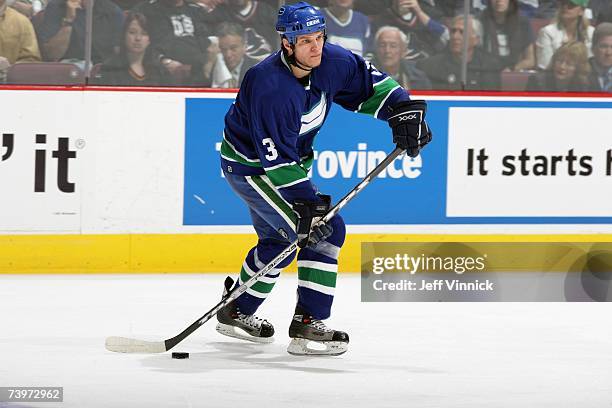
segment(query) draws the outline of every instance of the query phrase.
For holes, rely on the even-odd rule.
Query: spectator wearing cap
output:
[[[590,68],[588,60],[588,51],[583,42],[574,41],[563,45],[555,52],[551,60],[550,67],[545,71],[535,73],[530,76],[528,82],[527,89],[529,91],[570,92],[583,92],[591,90],[589,83],[589,78]]]
[[[415,66],[425,72],[432,84],[432,89],[467,90],[496,90],[500,88],[501,77],[500,79],[501,67],[497,60],[480,47],[482,35],[482,27],[479,21],[472,16],[468,16],[468,28],[467,39],[468,51],[467,55],[468,65],[466,84],[463,86],[461,78],[464,31],[464,15],[458,15],[452,19],[449,26],[450,36],[449,45],[445,52],[423,60],[419,60]]]
[[[9,66],[18,62],[33,61],[41,61],[38,45],[33,27],[28,18],[10,7],[7,7],[6,0],[0,0],[0,77],[4,78]]]
[[[594,30],[585,15],[585,10],[588,4],[588,0],[559,0],[559,8],[554,22],[542,28],[539,33],[536,43],[536,53],[537,67],[540,69],[545,69],[549,66],[553,53],[564,44],[576,41],[584,43],[590,53],[592,37]]]
[[[329,0],[329,6],[321,10],[326,19],[326,32],[328,36],[328,41],[341,46],[349,50],[358,55],[363,56],[364,52],[369,41],[370,33],[370,26],[368,18],[363,14],[353,10],[354,0]]]
[[[385,72],[398,82],[404,89],[431,89],[431,83],[424,72],[415,67],[414,63],[403,58],[406,55],[408,40],[406,36],[399,28],[390,26],[384,26],[379,29],[375,35],[375,56],[371,61],[373,65]]]
[[[592,48],[593,56],[590,60],[591,70],[590,81],[594,90],[604,92],[612,92],[612,23],[605,22],[598,25],[595,30],[593,36],[593,46]]]

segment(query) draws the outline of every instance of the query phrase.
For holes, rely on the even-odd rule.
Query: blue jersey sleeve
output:
[[[382,120],[387,120],[389,113],[387,107],[410,99],[407,91],[403,88],[391,77],[378,69],[361,57],[345,50],[332,49],[331,57],[334,61],[333,65],[337,72],[337,77],[343,82],[334,97],[334,102],[349,110],[369,115]]]

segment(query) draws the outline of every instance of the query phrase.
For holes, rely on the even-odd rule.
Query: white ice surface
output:
[[[252,344],[221,336],[214,329],[215,321],[210,321],[173,350],[191,352],[189,360],[172,360],[169,353],[154,355],[125,355],[105,351],[104,338],[113,334],[159,341],[175,335],[211,308],[219,298],[223,279],[221,275],[167,275],[37,276],[0,275],[0,386],[64,386],[64,402],[0,406],[41,407],[331,407],[514,407],[612,407],[612,304],[599,303],[361,303],[358,275],[340,275],[330,326],[349,332],[351,341],[348,354],[338,357],[310,358],[287,355],[287,330],[294,306],[296,275],[284,275],[260,312],[276,325],[276,342],[269,345]]]

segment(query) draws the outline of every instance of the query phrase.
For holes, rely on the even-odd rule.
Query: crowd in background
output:
[[[321,8],[326,18],[328,41],[345,47],[369,60],[378,68],[390,74],[407,89],[464,90],[517,90],[573,92],[612,92],[612,0],[470,0],[469,15],[463,15],[463,0],[311,0],[311,4]],[[91,71],[87,79],[90,84],[126,86],[195,86],[219,88],[238,88],[247,69],[280,48],[279,36],[274,29],[279,0],[94,0],[92,12]],[[0,0],[0,82],[17,83],[24,78],[23,72],[43,76],[45,83],[53,84],[54,75],[35,68],[53,64],[32,65],[39,62],[73,64],[71,74],[76,78],[85,71],[87,12],[87,0]],[[464,53],[464,38],[467,42],[467,79],[462,81],[462,60]]]

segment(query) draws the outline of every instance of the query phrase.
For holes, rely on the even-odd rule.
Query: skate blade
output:
[[[256,343],[268,344],[274,342],[274,337],[260,337],[252,336],[242,329],[238,328],[234,326],[228,325],[221,323],[217,323],[216,330],[223,335],[244,340]]]
[[[306,355],[313,356],[336,356],[345,353],[348,349],[348,343],[335,341],[320,342],[301,338],[293,338],[286,351],[290,354],[300,356]]]

